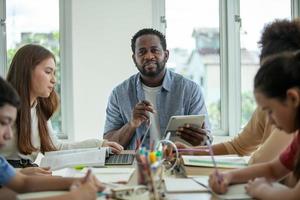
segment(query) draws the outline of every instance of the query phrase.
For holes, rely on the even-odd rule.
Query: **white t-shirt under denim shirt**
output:
[[[158,116],[159,120],[160,131],[163,135],[170,117],[176,115],[197,115],[202,114],[206,115],[205,120],[205,128],[208,132],[209,139],[212,141],[212,136],[210,132],[210,125],[205,104],[203,95],[200,86],[191,80],[185,78],[181,75],[173,72],[167,68],[162,87],[156,97],[156,105],[159,112]],[[111,93],[106,110],[106,118],[104,130],[104,135],[114,130],[118,130],[131,120],[132,116],[132,111],[137,103],[145,99],[144,91],[141,80],[140,73],[137,73],[115,87]],[[136,140],[142,137],[146,131],[146,124],[144,123],[139,127],[137,128],[128,145],[123,148],[128,149],[136,149]]]
[[[153,106],[156,111],[156,113],[153,113],[149,112],[150,122],[150,130],[149,128],[150,133],[147,134],[150,134],[150,141],[155,143],[155,145],[162,136],[160,131],[159,118],[159,110],[157,110],[157,107],[156,100],[158,92],[161,90],[162,86],[154,87],[149,87],[143,84],[142,85],[145,95],[145,100],[146,100],[153,104]]]

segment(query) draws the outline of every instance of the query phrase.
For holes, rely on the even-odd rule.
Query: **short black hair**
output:
[[[8,104],[16,108],[19,108],[20,104],[20,100],[19,96],[13,87],[6,81],[1,77],[0,78],[0,107],[4,106],[4,105]]]
[[[155,35],[159,37],[160,41],[161,44],[164,51],[166,51],[167,47],[165,35],[160,32],[157,30],[150,28],[145,28],[140,30],[136,33],[135,33],[131,40],[131,48],[133,53],[135,53],[135,44],[138,37],[145,35]]]

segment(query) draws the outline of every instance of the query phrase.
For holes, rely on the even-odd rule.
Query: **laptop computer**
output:
[[[141,143],[136,147],[136,150],[125,150],[123,153],[119,154],[113,154],[109,153],[108,156],[105,161],[105,165],[132,165],[133,162],[135,157],[136,152],[142,144],[143,144],[148,133],[151,125],[151,123],[149,123],[149,124],[144,135],[143,136]]]

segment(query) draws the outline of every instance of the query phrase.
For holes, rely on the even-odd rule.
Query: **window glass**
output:
[[[260,50],[258,45],[264,25],[273,21],[276,19],[291,19],[291,5],[290,1],[284,0],[241,0],[240,3],[240,15],[242,20],[241,27],[240,35],[241,45],[241,95],[242,99],[241,104],[242,107],[241,126],[242,127],[248,122],[252,114],[256,107],[256,104],[253,95],[253,80],[256,73],[259,67],[259,58]]]
[[[26,44],[31,43],[42,45],[48,49],[53,52],[56,58],[57,66],[57,72],[56,70],[57,81],[56,90],[60,95],[61,91],[61,76],[60,59],[59,36],[59,0],[6,0],[6,19],[7,41],[7,66],[9,67],[12,59],[14,55],[18,48]],[[55,115],[52,119],[52,123],[53,127],[56,132],[61,133],[61,110],[59,109],[55,114]]]
[[[166,0],[166,17],[167,21],[166,34],[168,48],[170,52],[170,56],[167,67],[184,76],[196,82],[201,86],[205,99],[206,105],[208,109],[209,116],[213,129],[221,129],[220,89],[220,64],[219,15],[219,1],[217,0],[204,1],[194,0]]]

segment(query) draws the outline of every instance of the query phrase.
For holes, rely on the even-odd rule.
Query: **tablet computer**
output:
[[[178,128],[183,126],[186,124],[192,124],[196,125],[200,127],[202,127],[203,124],[205,119],[205,115],[182,115],[180,116],[172,116],[169,120],[166,130],[165,129],[165,134],[168,132],[173,132],[177,130]]]

